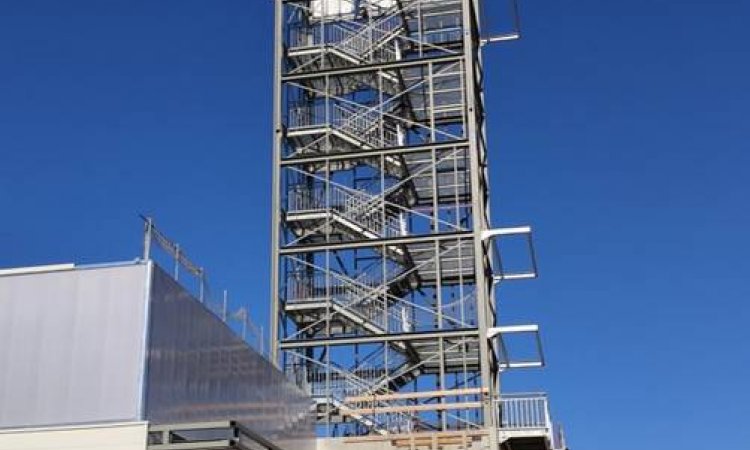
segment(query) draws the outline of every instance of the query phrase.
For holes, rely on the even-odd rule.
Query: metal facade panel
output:
[[[144,348],[147,265],[133,265],[5,276],[0,277],[0,428],[9,428],[97,422],[137,420],[139,403],[141,398],[140,379],[143,364]]]
[[[149,335],[146,395],[146,419],[154,423],[177,423],[234,419],[283,448],[305,450],[314,446],[310,400],[267,361],[236,336],[230,329],[158,267],[154,267],[151,291],[151,323]]]

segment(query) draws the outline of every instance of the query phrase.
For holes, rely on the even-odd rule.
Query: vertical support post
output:
[[[205,271],[203,267],[202,267],[200,268],[199,269],[199,299],[201,303],[205,303],[204,293],[205,295]]]
[[[179,282],[179,275],[180,257],[181,251],[180,246],[179,244],[175,244],[174,269],[174,279]]]
[[[483,155],[482,156],[481,131],[477,116],[481,109],[480,92],[477,92],[477,80],[480,61],[478,51],[479,35],[478,20],[475,16],[475,0],[462,0],[463,16],[464,61],[463,68],[466,74],[466,84],[465,88],[468,137],[469,141],[470,173],[472,191],[474,260],[476,284],[478,331],[480,357],[481,387],[490,389],[493,385],[490,349],[486,336],[487,329],[494,324],[495,318],[490,316],[485,250],[481,233],[487,228],[484,202],[485,194],[481,176]],[[496,427],[496,415],[493,410],[492,393],[482,396],[484,426],[492,430]],[[498,447],[496,432],[490,431],[490,449],[494,449]]]
[[[247,330],[248,320],[248,310],[243,308],[242,315],[242,335],[243,341],[246,341]]]
[[[282,1],[275,0],[275,10],[274,91],[274,141],[273,158],[271,240],[272,249],[271,254],[271,287],[270,328],[270,359],[275,366],[279,368],[279,309],[280,301],[279,264],[280,228],[281,212],[280,208],[281,162],[281,156],[283,141],[282,108],[282,84],[281,79],[283,68],[283,23],[284,5]],[[324,39],[324,30],[321,30],[321,46]]]
[[[151,252],[151,246],[153,227],[153,219],[150,217],[146,217],[145,220],[144,238],[143,245],[143,260],[147,262],[150,258]]]
[[[265,355],[265,344],[264,331],[264,327],[260,325],[259,332],[259,348],[261,355]]]
[[[227,320],[228,297],[228,291],[224,288],[223,295],[222,316],[223,321],[226,322]]]
[[[435,144],[436,140],[436,132],[435,109],[434,81],[434,65],[431,61],[427,67],[428,96],[429,102],[429,111],[430,133],[430,142]]]

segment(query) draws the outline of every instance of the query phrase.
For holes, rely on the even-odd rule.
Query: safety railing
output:
[[[298,385],[303,386],[312,397],[323,400],[332,399],[337,407],[347,407],[345,401],[347,397],[376,392],[384,394],[393,393],[387,386],[388,373],[381,368],[358,368],[354,372],[332,364],[327,368],[319,362],[299,357],[293,359],[285,367],[285,372],[290,380],[298,381],[304,379],[303,383]],[[380,430],[392,432],[403,432],[410,431],[415,416],[405,413],[382,413],[355,417],[364,423]],[[386,404],[379,402],[380,407]]]
[[[310,187],[302,185],[290,188],[287,200],[287,212],[292,212],[326,210],[332,211],[338,214],[343,218],[357,225],[362,229],[383,237],[393,237],[405,235],[405,230],[401,223],[401,217],[384,211],[385,204],[382,196],[374,196],[362,191],[348,190],[338,186],[320,186]]]
[[[184,248],[178,243],[170,239],[155,226],[154,218],[141,216],[144,222],[143,247],[143,260],[152,260],[170,272],[175,281],[205,306],[212,313],[241,336],[244,341],[264,357],[268,357],[263,327],[255,324],[250,316],[248,307],[244,306],[231,310],[228,291],[224,289],[219,296],[210,288],[205,269],[189,259]],[[238,323],[238,328],[231,326]]]
[[[437,45],[461,41],[463,38],[463,29],[458,25],[457,27],[429,30],[424,30],[422,37],[421,42],[426,44]]]
[[[408,17],[410,31],[407,42],[415,45],[424,44],[431,46],[460,42],[463,38],[463,32],[461,28],[462,12],[460,0],[415,0],[406,3],[401,7],[394,2],[392,7],[384,9],[370,5],[368,16],[376,18],[371,21],[338,20],[324,21],[317,21],[307,24],[290,25],[287,44],[290,49],[306,48],[320,46],[334,47],[352,56],[368,61],[380,50],[385,50],[386,55],[379,55],[379,61],[387,61],[399,57],[396,45],[388,45],[397,34],[406,32],[404,17]]]
[[[499,400],[497,400],[500,408],[501,420],[501,428],[512,430],[519,430],[538,429],[551,430],[551,423],[547,396],[542,393],[524,393],[520,394],[503,394]]]
[[[304,104],[289,107],[287,125],[288,129],[293,130],[321,127],[328,127],[341,133],[351,140],[357,141],[360,145],[375,148],[380,148],[396,146],[401,144],[399,134],[395,128],[394,119],[388,116],[398,104],[388,101],[381,110],[381,106],[376,106],[348,104],[341,102],[331,103],[330,109],[324,104]]]
[[[289,129],[295,129],[322,126],[326,126],[330,120],[327,114],[327,109],[325,104],[318,104],[314,105],[304,104],[303,105],[291,106],[288,111],[288,121],[287,125]]]
[[[553,426],[552,439],[551,438],[552,444],[552,450],[567,450],[567,445],[566,441],[563,427],[558,424]]]
[[[515,434],[523,436],[530,432],[536,437],[541,433],[547,440],[551,450],[567,450],[567,445],[562,427],[553,423],[551,419],[549,404],[546,394],[542,393],[515,393],[511,394],[504,394],[495,402],[498,406],[501,418],[500,426],[501,433],[506,432],[511,436]]]
[[[364,59],[369,62],[381,62],[395,60],[398,56],[395,46],[388,45],[392,38],[403,29],[403,24],[399,13],[394,13],[362,27],[357,31],[335,45],[335,47],[348,52],[356,51],[360,58],[364,56]]]
[[[363,319],[383,332],[391,331],[402,332],[407,332],[412,330],[414,326],[403,305],[391,304],[387,298],[387,284],[362,276],[355,279],[350,279],[340,274],[334,276],[321,272],[299,276],[293,276],[288,280],[286,301],[290,304],[329,300],[339,307],[344,314],[348,312],[356,315]]]
[[[393,38],[403,29],[403,23],[399,14],[392,14],[370,23],[344,22],[321,22],[306,26],[295,26],[289,27],[288,45],[291,50],[314,47],[326,46],[342,52],[355,61],[366,62],[383,62],[396,60],[399,55],[396,47],[392,42]]]
[[[356,139],[373,148],[379,148],[390,147],[399,145],[399,135],[392,127],[391,120],[386,120],[386,116],[379,106],[372,107],[363,105],[356,105],[337,103],[332,108],[331,122],[334,128],[344,133],[348,136]],[[391,102],[386,107],[386,113],[390,111],[397,103]]]

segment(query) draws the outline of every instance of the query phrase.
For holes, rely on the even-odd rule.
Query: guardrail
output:
[[[542,432],[547,438],[551,450],[566,450],[567,448],[562,427],[553,423],[551,419],[549,404],[547,395],[543,393],[514,393],[512,394],[504,394],[495,401],[500,411],[500,427],[502,431],[513,433],[520,432]]]
[[[512,430],[535,429],[550,429],[551,423],[548,402],[546,395],[542,393],[523,393],[521,394],[504,394],[498,401],[500,406],[501,422],[501,428]]]
[[[353,189],[345,189],[339,186],[321,186],[309,187],[302,185],[296,185],[289,190],[287,201],[287,212],[294,212],[331,209],[346,219],[355,223],[366,230],[384,237],[401,236],[406,235],[402,221],[402,217],[384,212],[385,201],[382,195],[374,195]]]
[[[251,318],[247,306],[241,306],[235,310],[230,310],[228,291],[224,289],[220,295],[215,295],[210,288],[205,269],[189,259],[183,247],[178,243],[171,240],[155,226],[154,219],[150,217],[141,216],[144,222],[143,247],[143,261],[153,260],[166,270],[171,269],[171,275],[177,283],[204,305],[207,309],[241,336],[242,340],[255,349],[262,356],[268,359],[268,350],[265,341],[265,333],[263,327],[255,324]],[[239,325],[236,329],[231,325],[235,322]]]

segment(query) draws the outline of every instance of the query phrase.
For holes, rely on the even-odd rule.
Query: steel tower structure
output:
[[[490,219],[483,95],[479,0],[275,0],[276,10],[273,260],[272,358],[317,400],[318,436],[353,436],[429,432],[500,430],[512,414],[501,406],[499,375],[505,368],[539,366],[541,361],[511,361],[501,337],[508,333],[536,332],[536,326],[498,328],[495,289],[504,280],[536,277],[529,227],[493,229]],[[497,240],[515,236],[528,242],[532,257],[528,268],[514,273],[501,270]]]

